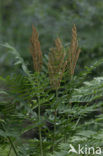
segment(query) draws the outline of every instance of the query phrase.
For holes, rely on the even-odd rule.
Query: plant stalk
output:
[[[10,144],[10,149],[8,155],[9,156],[10,156],[11,150],[12,148]]]
[[[56,105],[53,107],[55,107],[54,112],[54,125],[53,138],[53,142],[52,149],[52,153],[54,153],[55,143],[55,139],[56,127],[57,114],[57,104],[58,94],[58,90],[56,88]]]
[[[18,156],[16,149],[10,137],[8,137],[9,143],[10,141],[11,147],[12,147],[14,151],[16,156]]]
[[[10,137],[9,136],[7,137],[10,143],[12,148],[13,148],[15,155],[18,156],[18,154],[14,145]],[[2,127],[5,132],[5,130],[4,125],[2,123]]]
[[[40,102],[39,89],[39,79],[37,80],[38,84],[38,97],[37,95],[38,101],[38,113],[39,125],[41,121],[41,111]],[[40,146],[40,150],[41,156],[43,156],[43,150],[42,137],[41,126],[39,126],[39,132]]]

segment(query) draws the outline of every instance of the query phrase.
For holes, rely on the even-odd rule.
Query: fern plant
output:
[[[72,39],[71,44],[69,48],[64,48],[60,38],[55,39],[55,47],[51,49],[50,56],[43,56],[40,46],[40,43],[38,38],[38,34],[34,26],[32,27],[33,29],[31,41],[32,45],[30,51],[32,55],[34,68],[34,72],[30,71],[22,58],[15,48],[6,43],[7,44],[0,44],[1,46],[6,47],[13,56],[15,61],[13,68],[15,68],[15,72],[4,78],[1,75],[0,79],[3,87],[0,91],[0,134],[2,142],[0,143],[6,145],[1,147],[1,154],[4,147],[5,147],[5,153],[12,156],[13,154],[17,156],[47,156],[51,155],[58,156],[64,156],[75,155],[68,152],[69,148],[69,144],[73,144],[76,147],[78,143],[84,145],[84,142],[89,145],[98,145],[102,146],[102,128],[103,128],[101,124],[103,120],[102,111],[102,95],[103,77],[97,77],[90,81],[85,81],[90,72],[97,67],[103,63],[103,58],[91,66],[90,67],[86,67],[84,71],[75,76],[74,74],[76,65],[80,52],[78,45],[76,27],[74,24],[72,31]],[[48,63],[46,62],[48,59]]]

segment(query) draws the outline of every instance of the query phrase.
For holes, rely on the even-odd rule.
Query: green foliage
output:
[[[85,81],[90,73],[95,69],[99,68],[102,63],[103,58],[99,60],[89,67],[86,67],[85,70],[76,76],[71,80],[69,78],[68,73],[65,73],[60,89],[58,91],[57,99],[55,92],[50,87],[47,70],[46,72],[36,73],[37,72],[31,73],[28,68],[23,59],[20,55],[16,50],[8,44],[0,44],[9,49],[9,51],[14,57],[15,62],[13,65],[17,72],[12,73],[8,76],[4,78],[0,76],[0,80],[5,84],[6,88],[0,90],[1,99],[0,104],[0,133],[1,141],[2,145],[0,150],[2,154],[6,155],[10,153],[11,156],[15,154],[21,156],[33,156],[42,155],[41,149],[42,147],[43,154],[49,156],[64,156],[75,155],[70,153],[68,153],[69,149],[69,144],[73,144],[75,147],[79,144],[91,146],[95,147],[98,146],[102,146],[103,141],[102,137],[103,135],[102,131],[103,127],[101,123],[103,122],[102,109],[103,104],[102,99],[102,95],[103,77],[97,77],[92,80]],[[55,109],[57,113],[57,115],[55,119]],[[55,134],[53,129],[55,124]],[[54,133],[55,135],[55,139],[53,139]],[[3,153],[3,149],[5,149],[5,153]],[[53,148],[53,154],[51,153]]]
[[[75,23],[76,25],[78,30],[79,38],[79,43],[82,49],[82,53],[80,57],[79,62],[78,70],[82,70],[82,68],[80,67],[87,65],[91,63],[91,60],[95,60],[94,61],[98,58],[102,57],[103,45],[102,41],[103,35],[103,28],[102,24],[103,14],[102,12],[103,8],[103,1],[101,0],[98,1],[94,0],[77,0],[79,1],[73,0],[69,1],[65,0],[64,1],[60,0],[58,4],[57,0],[48,1],[46,0],[35,0],[28,1],[22,0],[17,2],[16,0],[7,0],[5,1],[1,1],[0,18],[0,41],[8,42],[12,45],[18,49],[21,49],[20,53],[24,56],[26,61],[28,62],[29,52],[28,54],[30,44],[29,41],[30,36],[31,32],[31,26],[33,23],[35,27],[37,27],[40,33],[40,39],[42,46],[43,53],[46,54],[48,53],[47,49],[53,46],[53,41],[57,36],[61,36],[62,39],[65,44],[66,45],[64,46],[69,45],[69,41],[71,37],[71,28]],[[5,73],[5,66],[9,65],[10,61],[12,62],[12,60],[7,60],[7,58],[3,52],[4,50],[0,49],[0,64],[3,64],[2,69]],[[94,74],[99,74],[103,72],[101,68]],[[84,54],[85,52],[85,56],[84,58]],[[6,69],[9,68],[8,66]]]
[[[70,102],[90,102],[96,99],[98,99],[102,98],[103,86],[103,77],[96,77],[98,78],[94,78],[92,81],[88,82],[84,82],[84,86],[78,89],[75,89],[74,93],[73,94],[71,100],[70,98]]]
[[[71,143],[76,149],[78,144],[96,147],[103,147],[103,97],[102,99],[103,91],[103,57],[102,59],[103,45],[102,41],[103,35],[103,11],[103,1],[90,0],[73,0],[69,1],[63,0],[58,1],[36,0],[27,1],[23,0],[19,1],[13,0],[0,1],[0,77],[0,156],[52,156],[74,156],[77,154],[68,153]],[[71,80],[67,71],[65,73],[56,97],[55,91],[51,89],[48,77],[48,53],[47,49],[53,46],[53,41],[58,35],[62,39],[65,50],[70,45],[69,41],[71,37],[71,27],[76,24],[79,36],[79,42],[81,49],[81,53],[78,64],[76,67],[75,75]],[[43,71],[39,74],[33,71],[31,60],[29,53],[29,40],[31,32],[31,26],[32,24],[39,29],[39,36],[43,53]]]

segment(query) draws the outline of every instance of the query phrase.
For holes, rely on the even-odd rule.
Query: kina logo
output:
[[[78,153],[74,147],[74,146],[70,144],[70,149],[68,153],[74,152],[72,153]]]
[[[102,154],[102,150],[101,147],[89,147],[86,145],[83,146],[79,144],[78,143],[77,150],[75,148],[72,144],[68,145],[70,146],[70,151],[69,149],[68,153],[73,153],[81,155],[82,154],[89,155],[87,154],[91,155],[89,154],[94,155],[101,155]]]

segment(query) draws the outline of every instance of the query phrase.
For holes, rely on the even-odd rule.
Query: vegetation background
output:
[[[18,49],[27,62],[30,60],[29,50],[30,44],[30,38],[32,30],[32,23],[36,27],[39,33],[43,53],[48,53],[49,49],[53,46],[53,41],[58,35],[62,40],[66,47],[68,45],[71,38],[71,29],[74,23],[76,24],[78,33],[79,47],[80,46],[82,50],[79,60],[78,71],[82,70],[84,66],[89,64],[101,57],[102,57],[103,45],[102,39],[103,39],[103,2],[102,0],[90,0],[92,1],[86,0],[77,0],[79,1],[73,0],[69,1],[65,0],[60,0],[59,2],[56,0],[49,1],[45,0],[29,0],[31,1],[22,0],[18,1],[14,0],[0,0],[0,42],[7,42]],[[0,51],[0,61],[1,71],[5,72],[5,67],[7,73],[8,69],[11,62],[9,58],[5,62],[5,55],[2,49]],[[102,71],[98,71],[98,74],[101,74]]]
[[[92,143],[95,147],[97,145],[103,147],[103,125],[102,127],[103,121],[103,101],[102,93],[103,91],[102,87],[103,85],[103,20],[103,0],[49,0],[19,0],[21,1],[13,0],[0,0],[0,44],[8,43],[15,48],[20,54],[24,60],[29,69],[33,71],[33,64],[32,58],[30,54],[30,47],[31,45],[30,40],[32,32],[32,24],[36,27],[39,34],[39,38],[41,45],[42,52],[45,57],[49,54],[50,48],[54,46],[54,40],[59,36],[62,41],[65,48],[70,45],[72,33],[71,29],[75,23],[77,30],[79,47],[81,48],[80,56],[78,62],[76,66],[75,75],[78,75],[78,73],[84,73],[75,78],[73,82],[75,82],[72,87],[79,89],[74,91],[70,99],[70,104],[72,101],[74,105],[73,109],[70,107],[67,109],[67,106],[58,108],[58,111],[66,113],[68,112],[73,118],[68,119],[70,128],[66,125],[67,132],[63,132],[60,128],[60,134],[57,138],[61,137],[65,133],[70,132],[69,137],[69,143],[82,143],[83,145],[84,140],[90,146]],[[4,47],[0,46],[0,88],[6,88],[6,85],[2,83],[2,77],[5,78],[11,73],[12,78],[17,71],[21,72],[21,68],[14,68],[14,64],[15,60],[11,56]],[[1,135],[0,144],[0,156],[16,156],[6,140],[8,136],[15,142],[15,138],[17,134],[12,133],[10,136],[11,129],[8,129],[8,133],[3,133],[1,123],[0,126],[0,137]],[[36,151],[33,148],[37,148],[38,142],[36,146],[33,147],[34,143],[35,142],[31,142],[23,146],[19,146],[19,142],[17,139],[16,145],[19,152],[19,156],[23,156],[23,154],[26,156],[39,156],[40,150]],[[67,149],[68,143],[66,142],[59,145],[55,149],[54,156],[70,156],[67,154],[68,148]],[[10,125],[9,121],[15,124],[14,120],[9,117],[10,121],[2,117],[3,110],[2,112],[3,105],[1,101],[5,99],[2,95],[3,92],[0,92],[0,123],[4,122],[2,118],[8,121],[7,122],[6,128]],[[44,146],[45,152],[49,151],[47,155],[52,154],[49,150],[51,146],[48,141],[44,139]],[[7,78],[8,83],[10,80],[11,82],[10,86],[13,82],[14,85],[17,80],[18,85],[15,87],[20,88],[22,83],[23,86],[25,80],[18,83],[18,79],[12,79]],[[63,116],[58,117],[58,126],[60,120],[62,124],[68,124],[63,120],[66,118],[66,114]],[[82,118],[79,126],[76,131],[76,129],[72,129],[71,127],[78,123],[80,118]],[[86,81],[89,83],[81,83],[83,75],[87,74],[86,75]],[[25,108],[25,112],[23,108],[22,113],[25,114],[27,108]],[[62,98],[67,93],[64,92]],[[4,101],[10,100],[9,97]],[[51,113],[50,110],[45,113]],[[67,86],[66,90],[70,91]],[[9,94],[14,95],[14,92]],[[29,102],[31,97],[28,97]],[[82,141],[81,139],[80,135],[82,135]],[[46,82],[43,83],[47,86]],[[20,108],[17,108],[17,112]],[[17,132],[19,133],[20,128]],[[66,112],[62,110],[67,110]],[[61,99],[65,101],[67,100]],[[88,107],[88,103],[90,104]],[[47,117],[45,114],[45,118]],[[51,131],[49,134],[51,135]],[[21,122],[20,120],[17,121]]]

